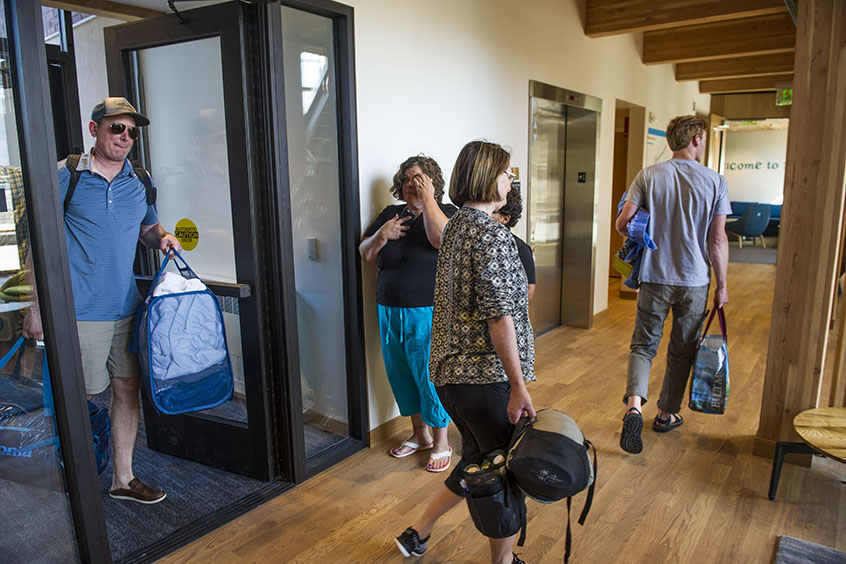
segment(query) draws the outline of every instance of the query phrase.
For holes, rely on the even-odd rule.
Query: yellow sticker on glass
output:
[[[189,251],[195,249],[199,240],[199,233],[197,227],[194,222],[187,218],[181,218],[176,224],[174,232],[174,235],[183,247],[183,249]]]

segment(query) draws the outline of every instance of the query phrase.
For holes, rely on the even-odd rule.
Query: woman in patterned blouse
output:
[[[449,221],[443,235],[438,256],[430,365],[430,374],[442,403],[459,430],[462,440],[462,458],[414,526],[407,529],[395,542],[405,556],[423,554],[435,521],[466,496],[460,482],[464,468],[470,464],[479,464],[487,453],[506,447],[516,422],[524,415],[534,419],[535,413],[525,382],[534,381],[534,344],[528,313],[527,279],[512,235],[506,227],[493,219],[492,214],[504,205],[511,184],[510,155],[500,145],[476,140],[464,146],[457,159],[450,182],[450,198],[460,209]],[[489,538],[492,564],[507,564],[521,561],[511,552],[517,529],[504,538]]]

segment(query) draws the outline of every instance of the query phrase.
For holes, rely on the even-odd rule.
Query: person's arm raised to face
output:
[[[423,204],[423,214],[424,226],[429,243],[436,249],[439,249],[444,229],[449,219],[442,211],[439,204],[435,198],[435,191],[433,183],[430,177],[425,174],[417,174],[412,181],[418,195]]]

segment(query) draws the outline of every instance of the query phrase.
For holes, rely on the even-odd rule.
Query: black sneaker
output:
[[[519,558],[516,554],[513,554],[513,559],[512,564],[527,564]]]
[[[395,538],[396,545],[404,557],[417,556],[422,556],[427,549],[427,544],[429,537],[422,540],[420,539],[417,531],[411,527],[409,527],[398,537]]]

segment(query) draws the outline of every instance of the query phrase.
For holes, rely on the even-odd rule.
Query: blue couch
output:
[[[770,219],[769,224],[763,234],[765,236],[778,236],[778,227],[780,222],[781,210],[782,206],[778,205],[770,204]],[[753,202],[732,201],[731,204],[732,210],[732,214],[728,216],[728,219],[737,219],[741,217],[747,206]]]

